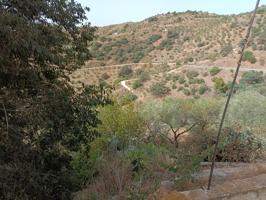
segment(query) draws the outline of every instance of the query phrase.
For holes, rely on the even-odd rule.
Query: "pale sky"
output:
[[[177,12],[188,11],[186,10],[207,11],[212,13],[223,14],[237,14],[253,10],[256,2],[256,0],[75,0],[85,6],[90,7],[91,11],[87,15],[90,22],[95,26],[102,26],[126,22],[133,22],[140,21],[151,16],[158,14],[176,11]],[[261,5],[266,5],[266,0],[261,0]]]

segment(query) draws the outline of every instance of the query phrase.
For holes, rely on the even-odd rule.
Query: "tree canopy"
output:
[[[95,29],[87,22],[86,11],[82,6],[73,0],[22,0],[0,0],[0,7],[0,131],[0,193],[3,198],[8,200],[25,199],[71,199],[70,193],[80,186],[72,181],[72,170],[70,163],[72,156],[71,152],[76,151],[82,146],[95,138],[97,134],[94,128],[99,123],[97,106],[109,103],[109,90],[101,86],[90,86],[77,93],[68,85],[68,74],[89,59],[88,43],[93,39]]]

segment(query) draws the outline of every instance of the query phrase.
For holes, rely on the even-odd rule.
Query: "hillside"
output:
[[[214,78],[222,78],[221,84],[230,84],[233,74],[233,67],[236,65],[242,40],[244,38],[250,18],[250,13],[245,13],[237,15],[219,15],[202,12],[195,12],[189,11],[182,13],[170,13],[153,16],[143,21],[135,23],[127,23],[98,28],[97,36],[90,47],[94,58],[81,69],[75,72],[72,76],[72,82],[77,88],[78,86],[104,82],[114,85],[118,90],[122,87],[118,83],[122,80],[127,80],[125,89],[129,87],[134,89],[133,93],[142,99],[148,97],[153,98],[151,88],[153,84],[160,83],[166,87],[167,95],[179,97],[183,97],[192,96],[197,97],[203,93],[208,96],[213,96],[217,92],[214,87],[215,83]],[[244,71],[248,69],[254,69],[258,71],[264,71],[266,55],[266,9],[263,5],[259,10],[248,45],[243,65]],[[221,68],[215,77],[209,73],[214,66]],[[128,67],[133,72],[124,76],[120,74],[122,69]],[[194,77],[189,77],[190,71],[198,74]],[[141,77],[143,72],[149,77],[145,80]]]
[[[99,28],[97,32],[97,38],[92,45],[91,48],[96,61],[100,62],[101,65],[106,65],[124,63],[153,62],[167,63],[171,62],[190,63],[194,63],[206,60],[213,62],[217,60],[223,60],[224,57],[229,58],[235,58],[238,48],[245,33],[250,17],[250,13],[245,13],[237,15],[219,15],[202,12],[187,11],[183,13],[170,13],[153,16],[143,21],[135,23],[127,23]],[[249,49],[254,51],[255,55],[259,58],[265,59],[263,54],[266,49],[266,7],[261,7],[254,26],[249,44]]]

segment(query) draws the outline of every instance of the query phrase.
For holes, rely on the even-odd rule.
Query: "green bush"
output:
[[[160,83],[154,83],[150,88],[151,93],[155,96],[162,97],[166,95],[170,92],[170,89],[163,84],[164,83],[158,82]]]
[[[191,94],[190,90],[186,88],[185,89],[184,87],[183,92],[186,96],[190,96]]]
[[[102,81],[103,80],[106,80],[110,78],[110,77],[107,73],[103,73],[101,76]]]
[[[148,72],[144,72],[139,76],[139,80],[142,82],[144,82],[150,80],[150,76]]]
[[[178,92],[183,90],[185,88],[182,86],[180,86],[177,91],[178,91]]]
[[[179,68],[181,66],[181,62],[180,61],[176,61],[176,68]]]
[[[260,94],[266,97],[266,86],[264,86],[260,88],[259,91]]]
[[[186,82],[185,78],[182,76],[180,76],[178,81],[179,81],[180,84],[182,84]]]
[[[197,82],[197,80],[193,78],[190,78],[188,82],[190,84],[196,84]]]
[[[204,84],[205,82],[205,80],[203,79],[197,79],[199,78],[195,79],[197,84]]]
[[[161,50],[166,49],[167,50],[171,50],[173,46],[174,41],[173,41],[169,39],[166,39],[162,41],[161,42],[159,46],[160,51]]]
[[[257,71],[251,70],[253,71],[244,72],[242,75],[241,80],[240,78],[240,83],[251,84],[255,84],[262,83],[264,82],[263,73]]]
[[[172,79],[172,75],[171,74],[167,74],[165,77],[165,79],[167,82],[171,80]]]
[[[178,81],[180,76],[178,74],[174,74],[172,77],[172,81],[174,82]]]
[[[200,74],[196,71],[187,71],[186,76],[190,79],[192,79],[198,76]]]
[[[138,68],[140,69],[136,69],[135,71],[135,74],[139,76],[140,75],[145,72],[143,71],[145,70]]]
[[[213,76],[214,76],[218,74],[221,70],[220,68],[215,66],[216,67],[212,67],[209,71],[212,77]]]
[[[174,83],[172,86],[172,89],[176,89],[177,87]]]
[[[205,85],[201,85],[199,88],[199,94],[202,95],[208,90],[208,87]]]
[[[248,61],[253,64],[257,62],[257,60],[254,55],[253,52],[249,51],[245,51],[243,57],[243,61]]]
[[[139,52],[134,52],[134,54],[132,56],[132,60],[134,63],[138,63],[145,55],[146,54],[142,51],[137,51]]]
[[[134,81],[132,87],[134,88],[132,89],[136,89],[143,86],[143,83],[138,79]]]
[[[135,101],[135,99],[136,101],[138,97],[134,94],[131,92],[127,92],[126,94],[122,96],[119,100],[119,103],[122,105],[126,105],[130,103]]]
[[[178,38],[179,34],[178,32],[174,31],[168,31],[167,38],[171,39],[175,39]]]
[[[122,77],[126,78],[127,77],[131,77],[133,75],[133,71],[131,67],[129,66],[124,66],[120,69],[119,74],[119,76]]]
[[[148,43],[151,44],[152,44],[157,41],[161,38],[162,38],[162,36],[157,34],[155,34],[151,36],[148,38]]]
[[[227,89],[228,91],[228,86],[224,81],[222,78],[218,78],[216,76],[213,80],[214,84],[214,87],[216,91],[222,93],[226,93]]]

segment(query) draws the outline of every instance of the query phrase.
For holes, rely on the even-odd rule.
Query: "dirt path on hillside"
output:
[[[185,65],[176,69],[173,69],[167,72],[167,74],[171,73],[178,72],[184,69],[191,69],[204,70],[208,70],[212,68],[214,66],[210,66],[192,65]],[[241,67],[239,71],[242,72],[250,71],[252,70],[257,71],[261,71],[266,73],[266,69],[261,66],[259,66],[255,68],[253,67]],[[124,80],[120,82],[121,86],[125,88],[127,90],[131,92],[133,92],[133,88],[132,90],[126,83],[129,81],[131,81],[131,79],[127,80]],[[228,70],[228,71],[237,69],[234,67],[218,67],[223,70]],[[127,65],[131,65],[129,64],[123,64],[122,66]],[[175,63],[168,63],[168,65],[173,64]],[[158,63],[156,64],[160,64],[162,63]],[[143,64],[145,63],[140,63]],[[147,64],[146,62],[145,64]],[[120,66],[122,65],[118,65]]]

